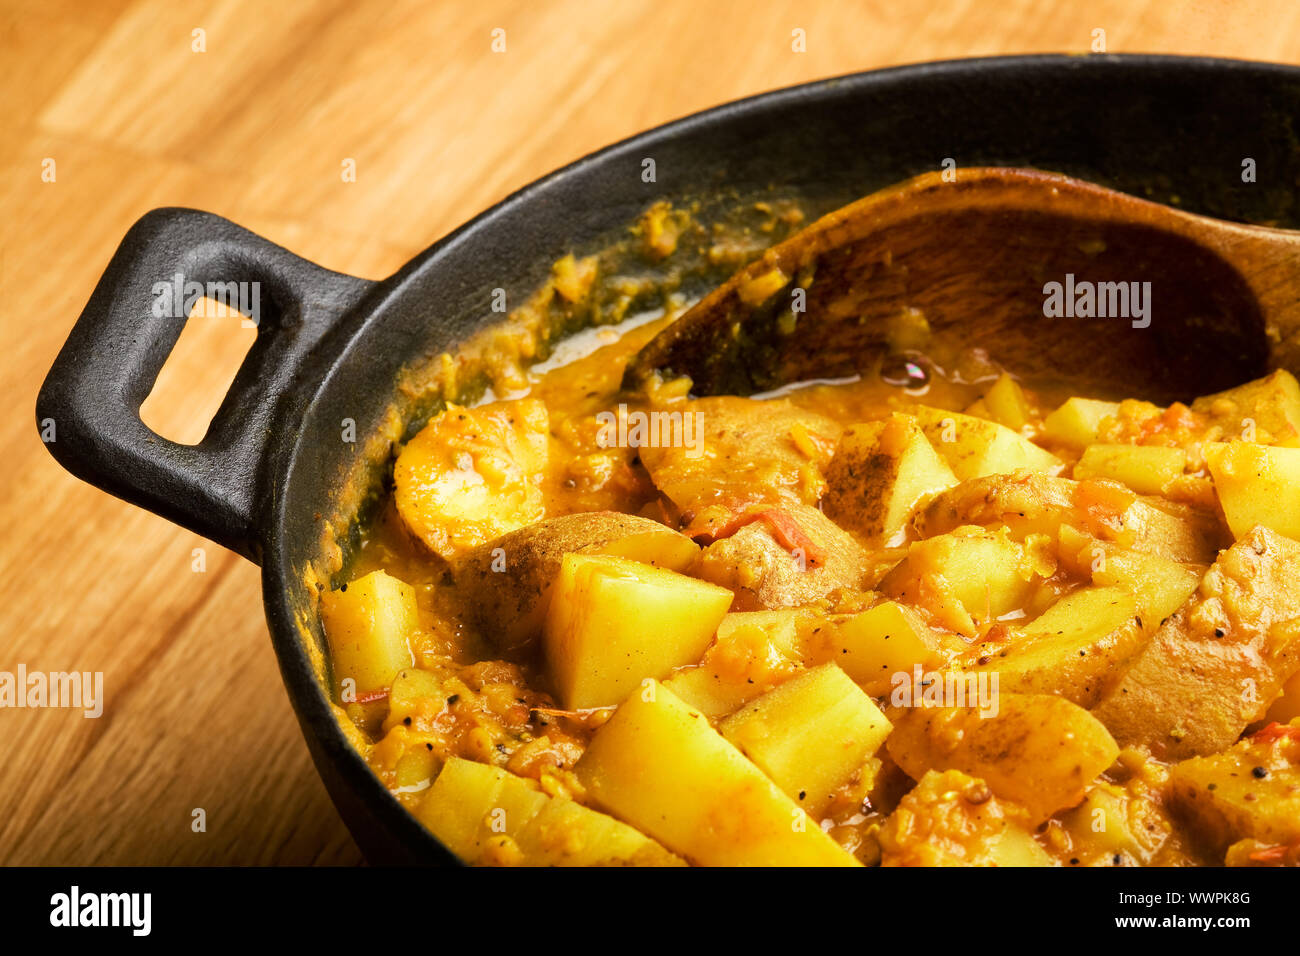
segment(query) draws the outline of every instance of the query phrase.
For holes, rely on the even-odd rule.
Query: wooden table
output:
[[[0,201],[0,391],[11,405],[0,423],[0,607],[0,669],[103,671],[106,706],[98,720],[68,710],[0,709],[0,863],[356,863],[361,858],[318,781],[282,688],[262,618],[257,568],[188,532],[100,493],[63,472],[42,447],[31,413],[38,385],[121,236],[136,218],[157,205],[187,205],[222,214],[330,268],[378,279],[474,213],[558,165],[644,128],[739,96],[829,75],[925,59],[1033,51],[1089,51],[1100,28],[1108,50],[1195,53],[1294,61],[1300,52],[1300,4],[1290,0],[1103,0],[1091,3],[984,0],[729,3],[718,0],[487,0],[447,2],[259,0],[0,0],[0,62],[3,66]],[[168,437],[196,441],[252,336],[233,318],[191,322],[148,404],[149,422]],[[497,28],[505,31],[505,52],[491,50]],[[355,183],[340,174],[354,160]]]

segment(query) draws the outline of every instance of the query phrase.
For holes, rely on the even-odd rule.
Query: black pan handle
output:
[[[49,450],[71,473],[124,499],[163,516],[258,562],[261,556],[260,513],[269,489],[262,465],[276,437],[293,428],[287,400],[301,376],[304,359],[326,331],[355,306],[375,283],[326,270],[221,217],[191,209],[169,208],[150,211],[129,230],[47,375],[37,400],[37,423]],[[257,304],[257,336],[201,443],[190,447],[161,438],[145,426],[138,414],[187,319],[184,304],[175,294],[178,275],[183,283],[247,283],[224,289],[245,291],[244,304]]]

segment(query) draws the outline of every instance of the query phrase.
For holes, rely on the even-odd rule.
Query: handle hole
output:
[[[230,385],[256,338],[257,327],[242,313],[216,299],[204,297],[196,301],[176,343],[140,410],[142,423],[161,437],[183,445],[196,445],[202,440]]]

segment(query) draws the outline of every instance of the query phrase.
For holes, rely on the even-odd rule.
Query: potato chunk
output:
[[[736,610],[753,610],[803,606],[814,602],[839,589],[859,587],[869,562],[867,552],[848,534],[817,509],[806,505],[785,505],[767,512],[776,520],[756,519],[705,548],[697,571],[701,577],[736,592]]]
[[[1218,755],[1187,759],[1173,766],[1170,776],[1170,798],[1179,814],[1193,822],[1207,849],[1220,854],[1232,843],[1249,837],[1269,844],[1290,844],[1300,840],[1300,721],[1292,721],[1289,725],[1271,724]]]
[[[1129,489],[1108,481],[1088,480],[1080,481],[1031,473],[1019,473],[968,480],[938,494],[920,510],[913,522],[918,533],[926,537],[947,532],[963,525],[1006,526],[1017,539],[1040,533],[1055,538],[1062,524],[1069,524],[1100,539],[1134,551],[1157,554],[1171,561],[1209,564],[1226,541],[1218,516],[1159,498],[1139,496]]]
[[[892,601],[885,601],[829,628],[829,657],[872,696],[881,696],[888,692],[896,673],[911,674],[917,664],[926,670],[945,662],[949,648],[941,636],[930,628],[914,609]]]
[[[829,462],[842,427],[826,416],[799,408],[786,400],[763,401],[733,396],[715,396],[688,402],[681,410],[692,417],[694,441],[640,448],[640,457],[657,489],[680,511],[689,535],[708,534],[718,525],[726,523],[740,505],[757,502],[816,504],[826,488],[821,470]]]
[[[956,770],[927,772],[901,801],[880,832],[883,866],[1053,866],[1052,858],[1035,840],[1023,823],[1023,811],[1002,804],[983,781]]]
[[[1056,474],[1063,466],[1063,461],[1005,426],[979,418],[926,406],[918,406],[907,410],[914,414],[934,448],[945,458],[957,477],[962,480],[1023,470]]]
[[[1023,606],[1040,582],[1054,572],[1054,563],[1038,549],[1020,544],[1007,535],[973,526],[911,544],[906,558],[881,581],[880,590],[889,597],[924,609],[935,623],[970,639],[998,618]]]
[[[983,396],[982,401],[992,420],[1006,427],[1018,432],[1029,424],[1033,414],[1027,398],[1022,388],[1009,374],[1004,372]]]
[[[408,639],[419,623],[414,588],[380,570],[348,583],[345,588],[324,594],[321,599],[321,616],[330,649],[335,691],[342,694],[344,680],[353,680],[356,695],[388,687],[398,673],[415,663]]]
[[[1074,478],[1105,478],[1117,481],[1140,494],[1160,495],[1171,482],[1183,475],[1187,464],[1187,453],[1181,448],[1159,446],[1097,443],[1087,447],[1074,470]]]
[[[801,666],[805,655],[803,631],[815,626],[816,616],[805,609],[783,609],[772,611],[733,612],[726,614],[718,627],[716,638],[697,667],[677,671],[663,684],[687,704],[713,718],[725,716],[795,674]]]
[[[1137,773],[1122,785],[1099,779],[1089,789],[1083,802],[1059,818],[1072,835],[1072,855],[1084,865],[1114,866],[1116,855],[1124,862],[1148,865],[1175,831],[1164,801],[1163,781],[1157,770],[1156,780],[1148,779],[1144,773]],[[1132,758],[1134,751],[1119,757],[1121,764]]]
[[[1231,745],[1248,724],[1262,716],[1290,675],[1300,667],[1300,551],[1300,544],[1259,527],[1222,553],[1185,606],[1164,624],[1093,710],[1123,746],[1144,745],[1163,760],[1215,753]]]
[[[1230,528],[1235,535],[1242,536],[1256,526],[1263,526],[1294,539],[1300,539],[1300,448],[1271,447],[1245,442],[1236,441],[1227,443],[1209,443],[1203,449],[1219,500]]]
[[[666,678],[672,669],[699,661],[734,597],[726,589],[663,569],[612,556],[568,554],[563,559],[544,626],[543,642],[549,673],[563,706],[572,710],[617,705],[644,680]]]
[[[553,797],[515,839],[527,865],[567,867],[636,866],[685,866],[686,862],[634,828],[605,814],[590,809],[570,799]]]
[[[533,783],[499,768],[451,756],[414,813],[442,843],[466,863],[538,866],[645,865],[683,865],[681,861],[643,834],[621,822],[562,797],[552,797],[537,790]]]
[[[997,714],[988,717],[975,707],[895,708],[889,711],[896,725],[887,747],[895,762],[914,779],[921,779],[928,770],[958,770],[984,780],[996,795],[1025,809],[1034,825],[1083,800],[1088,785],[1116,759],[1119,749],[1103,725],[1084,709],[1058,696],[1001,693],[997,699]]]
[[[544,517],[544,502],[540,483],[548,456],[548,416],[545,404],[534,398],[465,408],[450,404],[404,446],[394,465],[395,504],[406,527],[435,553],[445,559]]]
[[[543,520],[474,548],[454,568],[456,585],[466,595],[475,623],[485,638],[501,651],[514,653],[532,642],[539,634],[565,553],[592,553],[613,555],[678,572],[688,571],[698,559],[700,548],[687,537],[651,519],[613,512],[569,514]]]
[[[828,488],[823,504],[826,514],[842,526],[858,533],[871,544],[885,547],[901,542],[901,534],[919,501],[929,495],[955,485],[956,479],[946,462],[935,451],[912,417],[895,413],[883,422],[853,426],[844,433],[826,473]]]
[[[1098,587],[1121,587],[1137,597],[1136,612],[1149,630],[1174,613],[1195,590],[1207,568],[1200,565],[1186,565],[1171,561],[1158,555],[1126,550],[1084,534],[1068,525],[1062,525],[1059,534],[1059,552],[1063,565]]]
[[[388,698],[388,712],[382,723],[382,730],[385,734],[406,720],[417,718],[432,705],[436,705],[440,711],[444,697],[440,678],[435,673],[413,667],[406,667],[397,673],[391,683]]]
[[[1279,369],[1264,378],[1218,393],[1196,399],[1191,406],[1192,411],[1204,415],[1229,438],[1251,436],[1249,440],[1265,444],[1292,447],[1300,447],[1300,385],[1289,371]]]
[[[808,670],[748,703],[718,726],[721,733],[815,819],[830,802],[836,789],[854,777],[889,735],[891,725],[872,700],[833,662]]]
[[[1132,658],[1147,640],[1134,595],[1123,587],[1084,588],[1068,594],[1023,628],[1012,630],[1010,641],[991,641],[976,645],[967,656],[974,669],[997,673],[1002,689],[1015,692],[1056,694],[1080,706],[1091,707],[1099,699],[1118,667]]]
[[[1076,448],[1082,448],[1097,441],[1104,422],[1117,416],[1120,408],[1119,403],[1076,397],[1072,397],[1047,416],[1043,424],[1043,437],[1049,441]]]
[[[590,799],[695,864],[710,866],[854,866],[857,862],[808,818],[806,813],[712,727],[700,712],[691,708],[658,683],[632,695],[595,734],[575,769]]]

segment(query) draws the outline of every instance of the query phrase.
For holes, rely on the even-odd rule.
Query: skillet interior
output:
[[[797,198],[811,217],[953,158],[960,165],[1025,165],[1052,169],[1207,215],[1294,227],[1300,224],[1300,157],[1292,118],[1300,114],[1300,70],[1260,64],[1171,57],[1047,56],[962,61],[906,67],[836,79],[741,101],[662,127],[577,162],[514,195],[430,249],[376,289],[343,325],[326,338],[302,370],[300,393],[263,473],[274,476],[260,491],[265,542],[264,595],[277,655],[314,758],[340,811],[372,863],[450,861],[445,851],[391,798],[348,744],[334,718],[307,647],[321,638],[307,569],[321,558],[321,518],[337,513],[346,521],[357,509],[343,488],[366,444],[389,415],[402,367],[448,348],[501,317],[490,310],[491,289],[502,287],[515,304],[543,281],[552,262],[567,252],[589,253],[624,238],[629,225],[655,200],[702,204],[697,219],[712,223],[740,204],[775,197]],[[721,276],[699,271],[682,289],[696,295]],[[429,410],[412,401],[397,408],[404,422],[415,423]],[[1241,182],[1242,160],[1256,159],[1259,182]],[[351,445],[340,438],[342,421],[354,419],[359,440]],[[645,158],[655,159],[656,183],[641,180]]]

